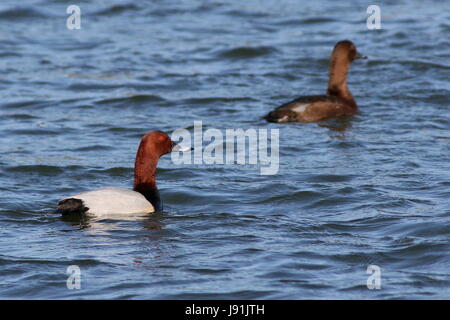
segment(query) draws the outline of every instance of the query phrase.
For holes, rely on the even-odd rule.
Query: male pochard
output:
[[[141,140],[136,156],[134,171],[134,185],[133,190],[118,188],[107,188],[84,192],[71,196],[59,201],[57,208],[57,212],[64,215],[73,214],[82,214],[87,213],[99,217],[150,213],[162,210],[162,205],[156,183],[156,169],[159,158],[163,155],[173,151],[188,151],[192,148],[184,148],[174,143],[167,134],[161,131],[151,131],[144,135]]]
[[[337,116],[350,115],[357,113],[357,105],[347,86],[347,73],[351,62],[356,59],[368,58],[359,54],[353,42],[346,40],[338,42],[335,46],[330,58],[329,77],[327,94],[323,95],[303,96],[282,105],[269,113],[264,117],[267,121],[280,123],[291,122],[314,122]]]

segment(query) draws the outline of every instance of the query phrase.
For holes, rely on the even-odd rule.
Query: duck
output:
[[[89,191],[79,193],[65,198],[59,201],[57,207],[56,212],[64,216],[69,215],[87,215],[104,218],[111,216],[142,214],[161,212],[163,208],[156,182],[156,169],[159,158],[167,153],[179,151],[184,152],[192,149],[174,143],[164,131],[150,131],[143,136],[140,142],[136,155],[134,169],[134,184],[132,190],[122,188],[110,187]]]
[[[311,95],[299,97],[278,107],[263,117],[266,121],[276,123],[299,122],[306,123],[319,121],[334,117],[354,115],[358,112],[358,107],[347,85],[347,74],[351,63],[357,59],[367,59],[367,57],[359,53],[355,45],[350,40],[343,40],[336,43],[331,55],[329,65],[329,78],[327,92],[325,95]]]

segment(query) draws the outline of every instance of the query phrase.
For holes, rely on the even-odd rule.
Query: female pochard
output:
[[[347,73],[351,62],[356,59],[367,58],[359,53],[354,45],[351,41],[346,40],[338,42],[335,46],[330,59],[329,76],[327,95],[321,95],[303,96],[284,104],[272,111],[264,117],[267,121],[280,123],[291,122],[313,122],[343,115],[352,115],[357,113],[357,105],[347,86]]]
[[[167,134],[161,131],[151,131],[144,135],[141,141],[136,155],[134,171],[134,186],[132,190],[117,188],[107,188],[84,192],[65,198],[58,203],[57,212],[64,215],[71,214],[82,214],[87,213],[98,217],[150,213],[162,210],[162,205],[156,183],[156,169],[159,158],[163,155],[173,151],[187,151],[191,148],[183,148],[172,141]]]

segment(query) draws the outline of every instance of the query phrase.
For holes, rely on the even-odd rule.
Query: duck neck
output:
[[[134,173],[134,185],[133,190],[142,194],[153,206],[156,211],[162,211],[162,206],[158,190],[156,184],[156,170],[158,159],[154,157],[143,157],[141,148],[140,148],[136,157]]]
[[[332,59],[330,63],[329,80],[328,85],[327,94],[332,96],[336,96],[348,103],[352,107],[356,109],[357,107],[356,103],[353,97],[348,88],[347,83],[347,75],[349,67],[349,61],[337,61],[337,59]]]

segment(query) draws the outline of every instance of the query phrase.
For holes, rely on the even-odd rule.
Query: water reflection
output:
[[[330,129],[329,136],[343,141],[346,140],[346,135],[347,131],[351,129],[352,125],[351,118],[347,117],[338,117],[340,118],[331,119],[324,122],[318,123],[318,126]]]
[[[318,126],[328,128],[331,130],[338,132],[344,132],[352,127],[351,118],[347,117],[339,117],[337,118],[331,119],[325,122],[318,123]]]
[[[77,228],[79,230],[85,229],[90,227],[90,221],[92,218],[88,216],[84,215],[64,215],[66,216],[61,216],[61,220],[72,226]]]
[[[84,215],[73,215],[61,216],[61,220],[80,230],[84,230],[90,233],[96,233],[106,231],[119,230],[124,228],[126,229],[130,227],[126,222],[137,221],[141,222],[143,229],[151,231],[164,230],[164,225],[161,221],[162,213],[155,213],[153,214],[137,214],[125,216],[121,216],[106,218],[99,218],[94,216]]]

